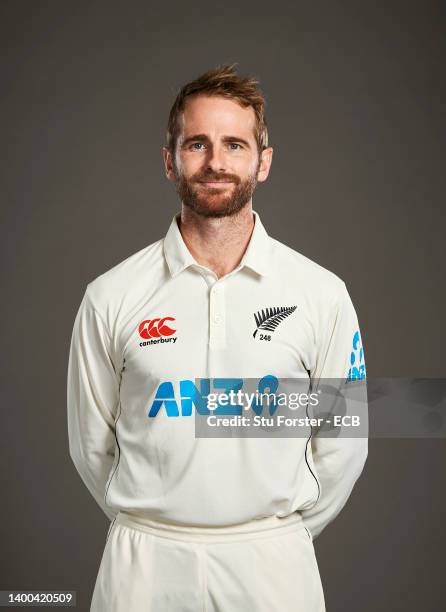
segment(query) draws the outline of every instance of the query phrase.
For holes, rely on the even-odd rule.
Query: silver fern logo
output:
[[[254,339],[259,330],[274,332],[277,327],[281,322],[283,320],[290,315],[296,310],[297,306],[292,306],[288,307],[275,307],[263,309],[254,314],[254,316],[257,328],[253,334]],[[260,339],[270,340],[271,336],[268,334],[260,334]]]

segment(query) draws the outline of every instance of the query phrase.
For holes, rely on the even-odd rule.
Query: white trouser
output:
[[[283,518],[274,516],[225,527],[192,527],[157,521],[133,514],[120,512],[110,527],[94,589],[90,612],[325,612],[324,595],[310,532],[305,527],[298,512]]]

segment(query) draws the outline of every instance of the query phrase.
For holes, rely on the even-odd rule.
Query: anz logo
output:
[[[203,415],[241,415],[244,407],[238,404],[228,405],[222,404],[212,411],[208,408],[208,397],[211,391],[211,381],[208,377],[200,380],[200,389],[198,389],[192,380],[180,380],[180,401],[177,402],[173,382],[167,381],[160,384],[147,416],[151,418],[155,417],[163,406],[168,417],[191,416],[195,406],[196,413]],[[237,394],[243,388],[244,380],[240,378],[214,378],[212,387],[230,395]],[[275,393],[279,385],[279,379],[272,375],[265,375],[258,382],[257,389],[258,393]],[[262,411],[263,406],[255,399],[250,407],[258,414]]]
[[[355,381],[367,378],[366,377],[366,371],[364,359],[364,353],[360,334],[359,330],[356,330],[353,336],[352,343],[352,349],[350,355],[350,367],[348,372],[347,381]]]

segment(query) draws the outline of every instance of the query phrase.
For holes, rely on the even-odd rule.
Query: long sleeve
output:
[[[316,433],[311,439],[311,448],[313,461],[320,486],[320,492],[318,500],[312,508],[301,512],[305,524],[314,538],[337,516],[347,502],[353,488],[363,469],[368,453],[368,412],[364,356],[357,316],[344,282],[328,315],[323,321],[318,335],[316,364],[311,375],[313,390],[327,386],[340,392],[342,396],[348,398],[344,408],[347,412],[360,413],[361,421],[361,430],[357,436],[351,426],[348,438],[344,433],[337,437],[327,437],[327,433]],[[337,412],[336,402],[334,393],[329,401],[331,409]]]
[[[93,305],[87,287],[75,320],[71,340],[68,368],[67,387],[67,407],[69,450],[71,458],[84,483],[96,501],[111,521],[118,512],[105,504],[107,482],[112,470],[115,457],[115,420],[119,405],[119,395],[120,373],[116,371],[111,355],[111,344],[109,334],[101,317]]]

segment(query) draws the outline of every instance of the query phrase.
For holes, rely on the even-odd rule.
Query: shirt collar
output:
[[[254,228],[246,250],[238,267],[239,268],[246,266],[263,276],[267,276],[270,266],[270,238],[263,225],[257,212],[253,210],[255,219]],[[170,273],[174,277],[188,267],[193,265],[200,266],[188,249],[183,239],[179,229],[177,220],[181,214],[178,213],[173,216],[170,226],[163,241],[163,250]]]

